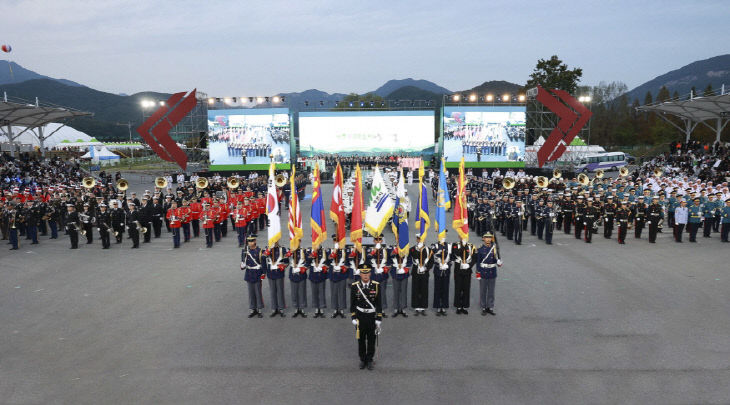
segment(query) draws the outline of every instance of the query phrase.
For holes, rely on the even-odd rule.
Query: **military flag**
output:
[[[310,221],[312,230],[312,249],[316,250],[327,237],[326,226],[326,222],[320,184],[320,177],[319,166],[315,164],[314,171],[313,192],[312,196],[311,217]]]
[[[344,248],[346,233],[346,220],[343,199],[343,172],[340,163],[338,162],[334,175],[334,180],[333,193],[330,208],[330,218],[334,221],[337,240],[340,246]]]
[[[279,241],[281,237],[281,227],[279,213],[279,208],[278,199],[276,191],[276,187],[274,183],[275,179],[275,164],[272,160],[270,164],[269,170],[267,194],[266,209],[269,224],[267,229],[268,237],[268,244],[269,248],[273,247],[275,243]]]
[[[426,237],[430,226],[430,222],[428,204],[428,190],[423,181],[424,173],[424,164],[422,160],[419,169],[419,188],[418,205],[416,213],[416,222],[418,225],[418,237],[420,242],[425,242]]]
[[[391,199],[378,166],[376,166],[371,187],[369,205],[365,217],[365,227],[371,235],[376,235],[380,234],[393,214],[394,203]]]
[[[359,164],[356,165],[356,176],[352,206],[350,234],[350,239],[358,250],[360,250],[362,246],[362,236],[364,208],[362,190],[362,175]]]
[[[466,184],[467,182],[464,171],[464,158],[462,157],[459,166],[459,176],[457,186],[457,192],[455,200],[455,207],[452,225],[459,235],[461,239],[465,239],[468,240],[468,217],[466,197]]]
[[[403,174],[401,168],[398,184],[396,188],[396,200],[393,212],[392,225],[392,229],[395,235],[398,248],[398,252],[399,256],[403,257],[408,254],[409,248],[409,229],[407,212],[405,202],[406,204],[405,188]]]
[[[438,233],[438,238],[441,239],[446,237],[446,210],[450,209],[451,203],[446,178],[445,158],[441,158],[441,166],[439,175],[439,179],[437,197],[437,207],[435,221],[435,228]]]

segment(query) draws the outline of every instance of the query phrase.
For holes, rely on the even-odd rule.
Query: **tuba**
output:
[[[94,178],[89,176],[88,177],[84,177],[82,180],[82,186],[87,189],[93,188],[96,184],[96,182]]]
[[[116,188],[120,191],[125,191],[129,188],[129,184],[127,180],[122,178],[120,178],[116,183]]]
[[[620,177],[625,177],[629,175],[629,169],[624,166],[619,169],[619,173]]]
[[[663,171],[659,168],[655,168],[653,171],[654,176],[657,177],[661,177],[663,173]]]
[[[552,173],[553,178],[561,178],[562,176],[562,172],[558,169],[557,168],[553,170],[553,175]]]
[[[590,184],[590,180],[588,176],[586,174],[582,173],[580,173],[577,178],[578,181],[581,185],[586,186]]]
[[[507,190],[511,189],[515,187],[515,182],[514,178],[510,177],[505,177],[502,182],[502,187]]]
[[[227,187],[231,189],[235,189],[239,187],[240,183],[239,179],[233,176],[230,176],[227,180],[226,185],[227,183]]]
[[[155,181],[154,182],[156,187],[159,188],[163,189],[167,187],[168,183],[166,178],[162,177],[156,177]]]
[[[595,174],[595,178],[602,179],[604,177],[605,173],[603,169],[598,169]]]
[[[536,186],[539,188],[546,188],[548,185],[549,180],[544,176],[538,176],[536,180]]]
[[[205,177],[199,177],[196,181],[196,188],[200,189],[204,189],[208,187],[209,183],[208,179]]]
[[[281,174],[277,174],[274,181],[276,187],[281,188],[286,184],[286,178]]]

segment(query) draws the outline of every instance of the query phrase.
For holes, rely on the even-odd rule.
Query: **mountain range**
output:
[[[0,60],[0,92],[6,92],[9,97],[34,100],[37,96],[42,103],[49,103],[94,113],[93,118],[81,118],[71,121],[70,126],[100,140],[124,140],[130,137],[125,123],[129,122],[136,128],[143,120],[141,101],[146,98],[161,100],[167,99],[169,94],[154,92],[145,92],[128,95],[123,93],[115,94],[99,91],[70,80],[53,78],[35,72],[12,62]],[[642,103],[646,92],[651,91],[654,97],[661,86],[667,86],[672,94],[675,90],[682,95],[687,94],[693,86],[701,93],[709,83],[716,90],[724,83],[730,85],[730,54],[694,62],[688,65],[659,76],[631,90],[628,94],[630,100],[637,98]],[[481,95],[490,94],[497,96],[507,93],[514,94],[522,91],[522,85],[505,81],[487,81],[472,88],[459,91],[452,91],[427,80],[407,78],[398,80],[390,80],[371,92],[387,100],[418,100],[431,101],[434,108],[439,108],[445,96],[456,93],[466,96],[473,93]],[[344,93],[329,93],[315,89],[301,92],[279,93],[286,99],[286,105],[293,111],[321,106],[330,108],[348,95]]]

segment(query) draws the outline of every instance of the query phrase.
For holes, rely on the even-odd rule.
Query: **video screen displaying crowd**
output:
[[[226,143],[228,156],[233,157],[242,157],[253,158],[258,157],[267,159],[277,147],[285,148],[289,149],[289,128],[285,127],[260,126],[229,127],[217,128],[211,131],[210,135],[211,142],[222,142]]]
[[[444,146],[449,152],[454,146],[454,142],[461,145],[461,154],[467,161],[500,160],[516,161],[520,159],[520,149],[517,144],[524,144],[525,138],[525,125],[517,126],[502,124],[469,125],[464,123],[447,125],[444,130]]]

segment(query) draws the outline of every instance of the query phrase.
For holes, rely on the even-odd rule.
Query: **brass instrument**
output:
[[[75,226],[77,231],[78,231],[80,235],[85,236],[86,234],[86,230],[82,227],[80,223],[74,223],[74,227]]]
[[[235,189],[239,187],[240,183],[239,179],[233,176],[230,176],[227,180],[226,184],[229,189]]]
[[[549,180],[544,176],[538,176],[536,180],[536,186],[539,188],[545,188],[548,186]]]
[[[502,185],[504,189],[508,190],[514,188],[516,183],[513,177],[505,177],[502,182]]]
[[[602,179],[604,177],[605,173],[603,169],[599,169],[597,170],[596,171],[595,178]]]
[[[629,169],[624,166],[619,169],[619,173],[620,177],[625,177],[629,175]]]
[[[590,180],[588,176],[586,174],[582,173],[580,173],[577,178],[578,181],[581,185],[586,186],[590,184]]]
[[[200,189],[204,189],[208,187],[209,183],[208,179],[205,177],[199,177],[196,181],[196,188]]]
[[[279,174],[275,176],[275,178],[274,182],[276,187],[281,188],[286,184],[286,178],[281,174]]]
[[[122,178],[120,178],[116,183],[116,188],[120,191],[124,191],[128,189],[129,188],[129,184],[127,180]]]
[[[163,177],[156,177],[154,182],[156,187],[162,189],[167,187],[168,185],[167,179],[166,179]]]
[[[553,174],[552,177],[555,178],[561,178],[562,176],[562,172],[558,169],[557,168],[553,170]]]
[[[137,230],[138,230],[143,234],[145,234],[147,232],[147,228],[142,226],[141,225],[139,221],[134,221]]]
[[[82,185],[83,187],[88,189],[93,188],[96,184],[96,182],[94,178],[92,177],[84,177],[82,180]]]
[[[660,169],[659,168],[655,168],[653,171],[654,176],[657,177],[661,177],[663,173],[664,172]]]

